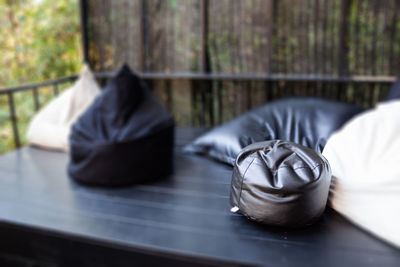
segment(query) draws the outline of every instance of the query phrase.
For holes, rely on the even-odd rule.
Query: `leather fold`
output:
[[[319,153],[311,149],[291,142],[279,140],[268,141],[255,143],[248,146],[241,151],[236,159],[232,177],[231,187],[230,202],[233,207],[238,207],[242,214],[252,220],[265,224],[284,227],[302,227],[312,224],[320,217],[324,210],[327,202],[331,177],[331,171],[328,161]]]

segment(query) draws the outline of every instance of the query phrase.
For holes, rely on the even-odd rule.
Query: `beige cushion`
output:
[[[68,140],[71,126],[92,102],[100,92],[99,86],[97,84],[92,73],[86,65],[82,71],[79,78],[72,87],[67,89],[37,113],[32,120],[27,131],[27,138],[29,143],[33,145],[48,149],[66,151],[69,149]]]
[[[329,201],[330,206],[356,224],[375,235],[395,245],[400,246],[400,127],[400,101],[393,101],[379,105],[374,109],[356,116],[330,137],[323,151],[323,155],[327,158],[331,166],[333,177]]]

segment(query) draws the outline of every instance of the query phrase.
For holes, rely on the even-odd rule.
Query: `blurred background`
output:
[[[79,16],[79,6],[77,0],[0,0],[0,88],[16,86],[55,78],[78,73],[81,67],[81,52]],[[13,94],[18,118],[18,128],[21,134],[22,141],[25,142],[25,132],[29,121],[35,112],[32,92],[28,91]],[[9,111],[7,95],[0,95],[0,154],[14,148],[14,143]],[[41,88],[39,97],[43,104],[50,100],[53,96],[51,88]]]
[[[393,79],[400,71],[400,27],[399,14],[400,2],[396,0],[278,0],[57,0],[0,0],[0,88],[7,88],[54,79],[78,73],[85,58],[93,70],[99,72],[111,72],[126,62],[134,69],[142,73],[160,73],[165,76],[147,76],[146,80],[155,94],[174,115],[178,125],[214,126],[267,101],[289,95],[312,95],[339,100],[370,108],[384,96]],[[48,102],[55,94],[52,86],[42,86],[33,90],[22,90],[12,94],[15,104],[15,116],[10,115],[10,100],[8,94],[0,94],[0,154],[14,148],[13,128],[18,130],[22,145],[27,125],[37,108]],[[12,122],[14,117],[18,117],[17,126],[13,127]],[[60,91],[68,86],[66,82],[58,87]]]

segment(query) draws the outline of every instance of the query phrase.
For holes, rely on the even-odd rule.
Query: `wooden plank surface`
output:
[[[70,180],[66,175],[67,154],[47,151],[27,147],[0,157],[0,236],[0,254],[8,255],[31,250],[25,257],[44,260],[52,266],[62,266],[59,261],[86,264],[97,262],[96,266],[109,266],[110,262],[97,260],[117,252],[125,253],[123,257],[114,256],[127,264],[130,256],[134,259],[141,259],[142,263],[153,263],[158,259],[159,263],[184,265],[239,264],[282,266],[400,266],[400,252],[354,226],[331,210],[327,210],[319,222],[310,228],[291,230],[262,226],[249,222],[244,216],[229,213],[229,191],[231,175],[231,167],[201,157],[185,155],[180,152],[183,145],[193,139],[201,130],[179,128],[177,132],[174,174],[154,183],[113,189],[85,187]],[[93,247],[101,247],[101,253],[94,253]],[[31,238],[23,242],[23,237]],[[66,246],[72,242],[77,245]]]

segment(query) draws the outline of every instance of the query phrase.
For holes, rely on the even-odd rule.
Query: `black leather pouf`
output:
[[[278,140],[253,143],[243,149],[239,154],[236,160],[232,176],[230,200],[233,211],[239,210],[250,219],[262,223],[276,226],[291,227],[301,227],[312,224],[324,212],[328,196],[331,177],[331,171],[328,161],[319,153],[309,148],[290,142]]]
[[[174,122],[171,116],[153,96],[149,90],[128,67],[124,65],[109,82],[103,92],[77,121],[72,128],[70,138],[70,160],[68,171],[70,177],[85,184],[107,186],[114,186],[146,182],[168,175],[172,172]]]

